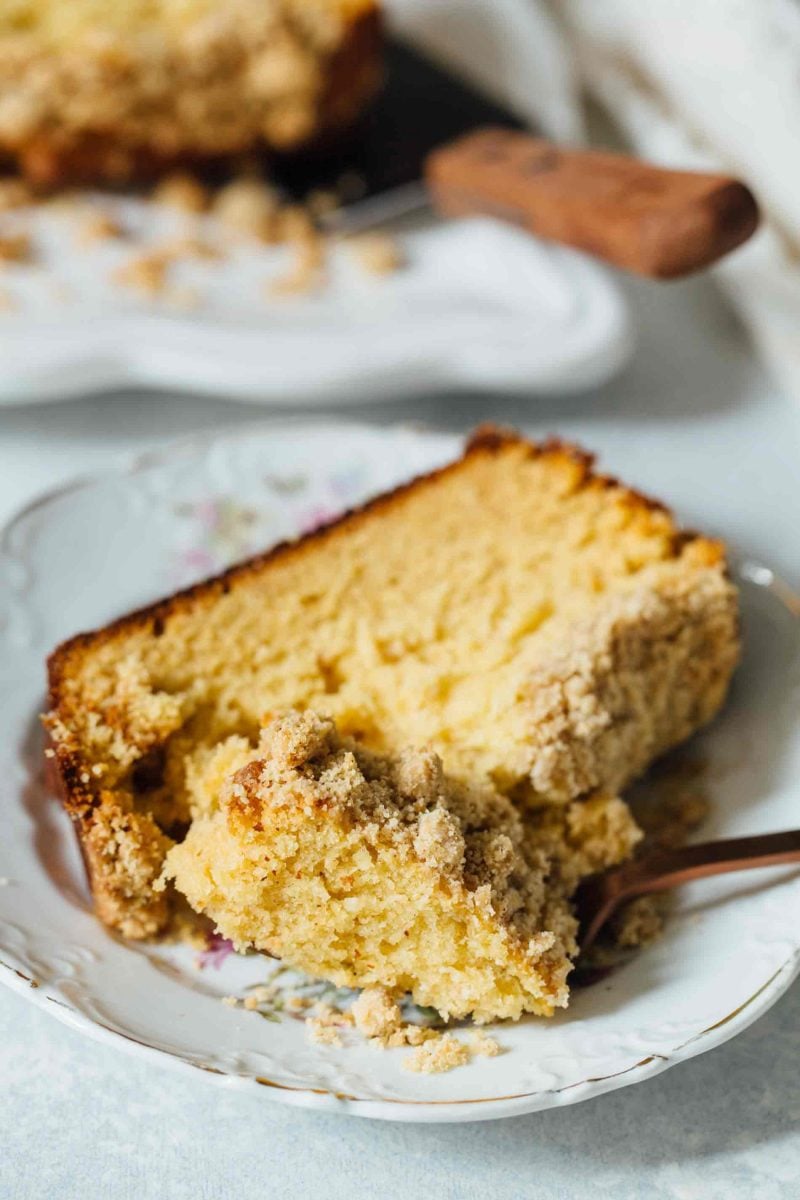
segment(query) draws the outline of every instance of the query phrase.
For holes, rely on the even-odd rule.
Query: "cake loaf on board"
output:
[[[110,4],[95,0],[19,0],[0,12],[0,154],[16,161],[21,173],[44,187],[77,182],[118,184],[148,176],[177,164],[198,163],[264,149],[295,152],[319,144],[352,124],[376,92],[381,79],[383,40],[377,0],[145,0]]]

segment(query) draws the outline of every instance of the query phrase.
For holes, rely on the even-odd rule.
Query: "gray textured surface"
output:
[[[574,1108],[484,1125],[437,1127],[394,1126],[309,1114],[215,1089],[203,1078],[188,1081],[75,1035],[13,994],[0,990],[0,1198],[205,1200],[220,1197],[457,1197],[639,1200],[781,1200],[800,1196],[800,987],[796,986],[763,1020],[727,1046],[645,1083]],[[605,464],[652,492],[681,500],[681,516],[728,536],[742,552],[759,555],[800,585],[800,531],[797,527],[800,408],[775,393],[749,355],[734,323],[706,283],[671,286],[629,285],[643,325],[640,352],[626,375],[594,396],[540,403],[463,398],[378,408],[360,415],[384,422],[415,417],[462,428],[487,418],[511,421],[534,432],[559,431],[601,451]],[[38,491],[68,476],[105,467],[111,454],[180,434],[254,419],[254,409],[186,399],[118,397],[0,415],[0,519]],[[730,463],[729,480],[723,489],[707,483],[704,467],[711,453]]]

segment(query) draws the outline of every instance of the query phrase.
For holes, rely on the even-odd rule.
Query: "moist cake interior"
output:
[[[526,808],[570,804],[597,789],[613,794],[661,753],[712,717],[723,700],[738,653],[736,602],[720,544],[680,533],[668,512],[592,471],[589,458],[562,446],[536,447],[512,436],[488,435],[475,440],[464,460],[358,512],[329,529],[60,649],[51,660],[51,712],[47,719],[69,808],[80,826],[100,915],[129,936],[149,936],[164,925],[169,905],[152,888],[168,845],[183,838],[194,815],[208,810],[230,772],[253,756],[265,719],[291,708],[331,716],[341,735],[374,752],[395,754],[405,747],[431,747],[449,776],[463,785],[493,786]]]

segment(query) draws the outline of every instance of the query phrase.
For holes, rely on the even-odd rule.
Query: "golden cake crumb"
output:
[[[371,987],[363,990],[352,1006],[352,1013],[356,1028],[366,1037],[379,1038],[392,1033],[399,1027],[402,1021],[399,1005],[383,987]]]
[[[385,1049],[411,1045],[415,1046],[439,1034],[430,1028],[403,1021],[399,1006],[388,991],[381,987],[370,987],[363,990],[351,1008],[356,1028],[373,1046]]]
[[[380,1036],[367,1039],[370,1045],[384,1050],[409,1046],[417,1046],[428,1040],[439,1036],[438,1031],[429,1027],[408,1023],[404,1023],[393,1030]]]
[[[324,1025],[337,1027],[352,1026],[354,1023],[354,1018],[350,1012],[341,1010],[325,1001],[316,1001],[314,1004],[314,1018]]]
[[[317,244],[322,240],[321,235],[317,228],[309,211],[305,206],[298,204],[290,204],[281,208],[278,213],[278,241],[302,244]]]
[[[404,1069],[412,1072],[429,1074],[444,1073],[468,1063],[471,1058],[469,1048],[452,1034],[446,1033],[419,1045],[403,1062]]]
[[[502,1053],[502,1048],[495,1039],[490,1037],[480,1030],[476,1030],[471,1034],[469,1046],[473,1054],[488,1057],[495,1057]]]
[[[305,1026],[310,1040],[314,1043],[339,1047],[343,1045],[340,1035],[340,1030],[353,1025],[353,1016],[348,1012],[344,1012],[332,1006],[326,1002],[317,1002],[314,1006],[313,1014],[305,1019]]]
[[[245,998],[243,1002],[243,1007],[249,1011],[257,1010],[262,1005],[274,999],[276,992],[275,986],[266,984],[255,987]]]
[[[303,205],[288,205],[278,211],[275,240],[289,245],[292,250],[293,260],[287,272],[267,285],[268,297],[287,297],[311,293],[324,282],[327,249],[325,239],[316,227],[308,210]]]
[[[233,995],[227,995],[222,998],[221,1002],[224,1006],[234,1008],[238,1007],[239,1003],[239,999]]]
[[[337,1028],[323,1022],[319,1018],[311,1017],[305,1021],[306,1030],[310,1041],[316,1044],[341,1048],[343,1043]]]
[[[153,251],[166,261],[178,261],[184,259],[195,259],[203,261],[218,261],[224,257],[224,252],[220,247],[201,237],[189,235],[185,235],[166,240],[153,247]]]
[[[290,1013],[296,1014],[304,1011],[313,1005],[313,1000],[308,997],[300,995],[289,995],[284,1002],[284,1008]]]
[[[402,247],[397,239],[387,234],[375,232],[351,237],[345,243],[353,256],[362,269],[369,274],[379,276],[395,273],[406,265],[406,259]]]
[[[76,233],[76,240],[79,247],[87,247],[99,241],[122,238],[125,232],[120,223],[110,215],[105,213],[93,213],[86,217],[80,225]]]
[[[267,285],[267,296],[273,298],[289,297],[308,294],[314,291],[324,283],[325,253],[323,239],[318,238],[311,240],[298,242],[293,249],[293,262],[287,272]]]
[[[31,262],[33,256],[33,242],[29,234],[23,233],[0,234],[0,264],[18,264]]]
[[[209,198],[207,190],[193,175],[183,171],[171,173],[159,182],[153,191],[152,198],[155,203],[170,207],[187,214],[201,214],[208,208]]]
[[[159,252],[139,254],[115,270],[112,276],[112,281],[119,286],[132,289],[150,297],[157,297],[164,291],[169,264]]]
[[[599,780],[612,791],[622,789],[676,742],[683,740],[717,709],[738,654],[737,642],[731,635],[732,587],[714,571],[698,572],[693,579],[676,578],[664,589],[629,590],[609,599],[596,615],[574,622],[559,640],[544,648],[529,677],[533,763],[530,777],[534,793],[557,802],[593,789]]]
[[[242,178],[234,180],[218,191],[211,206],[212,213],[226,230],[267,243],[278,241],[278,224],[279,200],[276,191],[262,180]]]

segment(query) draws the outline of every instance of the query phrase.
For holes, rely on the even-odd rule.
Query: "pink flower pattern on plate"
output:
[[[208,933],[206,939],[206,948],[197,956],[196,965],[200,971],[212,965],[218,971],[230,955],[235,953],[233,943],[218,933]]]

